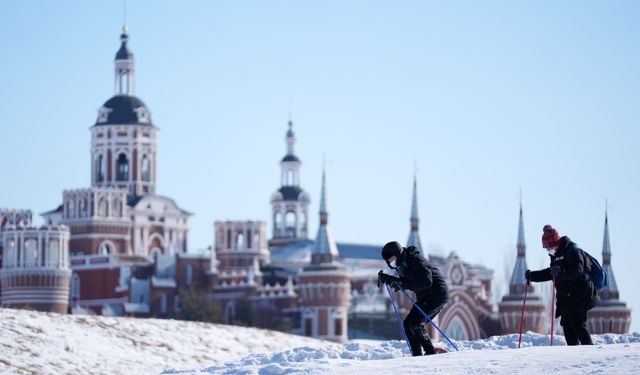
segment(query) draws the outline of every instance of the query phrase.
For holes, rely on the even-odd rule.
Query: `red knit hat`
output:
[[[557,230],[550,225],[546,225],[543,227],[542,244],[544,248],[550,248],[558,246],[560,242],[560,236]]]

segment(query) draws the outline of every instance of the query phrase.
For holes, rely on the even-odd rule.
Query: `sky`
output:
[[[0,144],[4,158],[0,188],[0,207],[30,209],[37,215],[60,205],[64,189],[90,187],[90,127],[95,123],[98,108],[113,95],[113,61],[125,17],[136,62],[136,94],[148,105],[158,132],[157,193],[170,197],[195,216],[190,219],[189,250],[212,245],[214,220],[264,220],[270,223],[270,196],[280,185],[279,160],[284,156],[287,122],[291,116],[297,138],[296,153],[302,160],[301,185],[312,196],[310,230],[315,236],[323,160],[326,154],[327,191],[330,226],[337,241],[375,244],[408,239],[413,175],[417,165],[420,235],[428,253],[446,256],[453,250],[466,261],[482,264],[496,271],[495,283],[504,283],[504,269],[511,269],[516,250],[519,202],[523,202],[528,265],[532,268],[545,266],[546,257],[540,243],[543,225],[551,224],[600,259],[606,199],[608,203],[613,268],[622,298],[633,310],[632,330],[640,330],[640,292],[633,289],[639,247],[640,171],[640,3],[632,1],[482,1],[400,1],[322,1],[127,1],[126,18],[122,1],[7,1],[0,2],[0,31],[3,37],[0,103]]]

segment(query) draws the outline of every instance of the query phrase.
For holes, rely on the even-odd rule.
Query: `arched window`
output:
[[[236,249],[244,249],[245,247],[245,241],[244,234],[242,233],[237,233],[236,238],[235,244]]]
[[[128,160],[126,155],[122,153],[118,156],[117,163],[117,181],[127,181],[129,176],[129,169]]]
[[[71,199],[67,201],[67,217],[75,217],[75,205],[73,200]]]
[[[104,159],[103,155],[99,155],[96,162],[96,181],[99,182],[103,182],[104,180]]]
[[[5,257],[6,257],[4,261],[3,267],[8,268],[12,268],[16,266],[16,259],[17,261],[16,252],[16,243],[13,239],[9,239],[7,242],[7,247],[5,250]]]
[[[115,251],[114,247],[112,243],[107,241],[105,241],[101,243],[99,247],[99,254],[104,255],[106,255],[113,254]]]
[[[78,274],[74,273],[71,280],[71,285],[70,296],[72,300],[75,299],[75,300],[79,299],[80,295],[80,279]]]
[[[107,200],[103,197],[104,198],[100,198],[98,202],[98,216],[103,217],[107,217],[108,215],[108,207]]]
[[[274,218],[276,230],[277,229],[281,229],[283,224],[283,216],[281,212],[277,212],[275,215],[275,220]]]
[[[294,184],[294,174],[293,170],[290,169],[286,171],[286,181],[285,185],[288,186],[293,186]]]
[[[122,216],[120,200],[118,198],[114,198],[112,202],[112,215],[110,215],[116,217],[120,217]]]
[[[24,267],[35,267],[37,263],[38,256],[37,251],[37,240],[33,239],[29,239],[25,241],[25,258]]]
[[[290,211],[291,212],[287,212],[285,216],[285,224],[287,229],[291,229],[295,228],[296,220],[296,215],[295,213]]]
[[[460,318],[457,315],[451,322],[447,328],[446,331],[447,336],[454,340],[468,340],[469,338],[462,322]]]
[[[55,239],[49,242],[49,248],[47,265],[46,266],[50,267],[54,267],[58,266],[59,262],[58,260],[59,254],[59,242]]]
[[[80,197],[79,208],[79,216],[84,217],[88,216],[87,209],[87,199],[83,197],[81,199]]]
[[[141,167],[142,173],[142,181],[150,181],[150,163],[149,158],[145,154],[142,159],[142,169]]]

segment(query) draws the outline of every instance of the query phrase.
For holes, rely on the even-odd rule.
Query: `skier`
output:
[[[388,266],[396,271],[399,277],[386,274],[381,270],[378,276],[379,281],[394,287],[397,291],[401,288],[414,291],[417,298],[416,302],[428,316],[432,319],[439,313],[448,300],[448,290],[445,280],[440,271],[425,258],[420,253],[414,246],[404,248],[397,242],[389,242],[383,248],[381,254]],[[412,307],[403,324],[413,356],[423,355],[429,355],[437,353],[429,337],[425,323],[425,318],[416,306]]]
[[[549,254],[550,258],[550,267],[542,270],[534,271],[526,270],[525,277],[528,281],[539,282],[555,279],[556,297],[556,307],[555,318],[560,317],[567,345],[593,345],[591,338],[586,326],[587,311],[595,306],[597,299],[596,289],[588,274],[591,263],[580,248],[566,236],[560,237],[557,230],[550,225],[545,225],[543,229],[542,244]]]

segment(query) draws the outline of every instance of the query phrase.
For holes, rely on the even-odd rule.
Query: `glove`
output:
[[[401,288],[401,284],[400,279],[394,276],[385,273],[381,270],[378,274],[378,286],[381,283],[389,285],[395,289],[395,290],[399,290]]]
[[[531,271],[527,269],[528,270],[526,270],[524,275],[528,285],[531,282],[530,277]]]
[[[551,267],[550,268],[550,272],[552,276],[552,277],[557,278],[560,272],[560,267],[558,266],[553,266]]]

